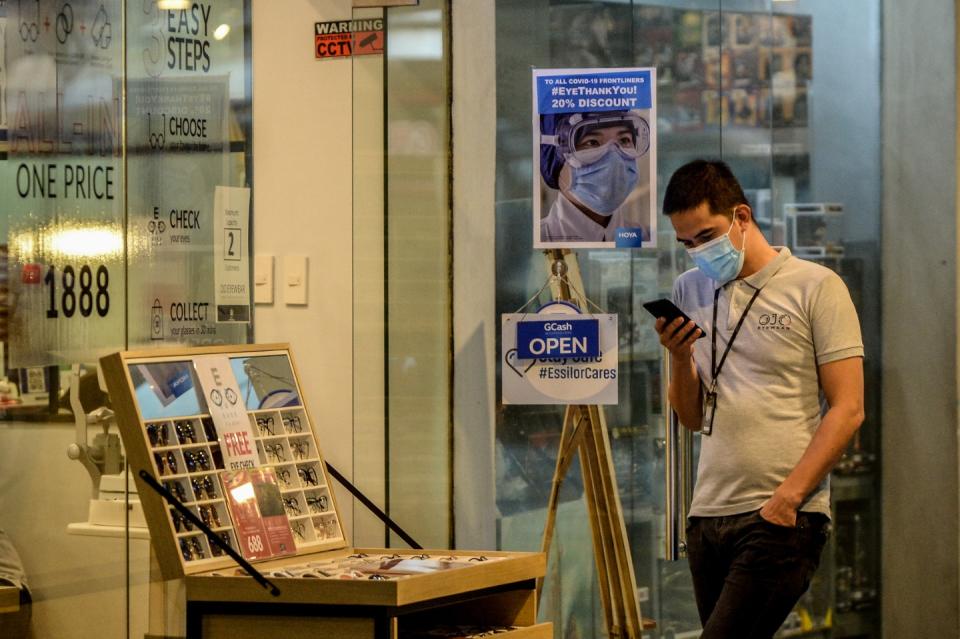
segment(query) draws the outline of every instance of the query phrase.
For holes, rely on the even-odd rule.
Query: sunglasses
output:
[[[165,453],[155,453],[154,456],[159,475],[170,474],[176,474],[178,470],[176,458],[172,451]]]
[[[154,447],[167,445],[169,441],[167,423],[159,423],[157,424],[149,424],[146,428],[149,440]]]
[[[218,435],[215,427],[212,420],[209,418],[202,418],[202,427],[204,431],[207,441],[213,442],[218,440]]]
[[[208,535],[208,540],[212,556],[220,557],[226,553],[212,540],[212,536]],[[230,533],[225,531],[218,535],[225,545],[232,548],[232,545],[230,539]]]
[[[199,478],[192,478],[191,483],[196,500],[201,500],[205,491],[207,498],[212,499],[216,498],[216,493],[213,481],[210,476],[204,476]]]
[[[184,452],[184,460],[189,472],[196,472],[198,465],[201,470],[206,471],[210,469],[208,456],[204,450],[200,450],[196,451],[188,451]]]
[[[187,502],[187,497],[182,485],[178,482],[167,482],[163,485],[181,502]]]
[[[304,541],[305,539],[305,527],[302,521],[298,521],[293,523],[291,527],[292,531],[299,540]]]
[[[186,421],[179,421],[175,423],[175,428],[180,444],[189,443],[197,443],[195,432],[191,423]]]
[[[290,486],[290,471],[286,469],[280,469],[277,473],[278,479],[286,486]]]
[[[171,510],[170,513],[177,533],[181,532],[181,529],[192,532],[194,525],[179,512],[175,510]]]
[[[191,561],[195,559],[201,559],[206,557],[198,537],[192,537],[188,539],[180,539],[180,546],[185,561]]]
[[[199,511],[201,519],[206,525],[212,528],[218,528],[222,526],[217,509],[214,505],[205,505],[199,507]]]

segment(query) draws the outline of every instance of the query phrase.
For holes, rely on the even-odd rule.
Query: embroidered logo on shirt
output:
[[[792,323],[792,317],[787,314],[770,313],[761,315],[759,319],[758,326],[758,330],[789,330]]]

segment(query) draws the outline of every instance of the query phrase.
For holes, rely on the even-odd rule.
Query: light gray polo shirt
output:
[[[779,255],[755,274],[722,285],[718,301],[717,360],[718,364],[733,331],[755,290],[761,289],[721,370],[717,387],[717,405],[712,435],[701,437],[701,453],[690,516],[724,516],[759,510],[800,461],[821,421],[821,397],[817,365],[864,355],[858,317],[845,284],[837,274],[821,265],[792,256],[788,248],[779,248]],[[711,336],[714,294],[718,285],[695,268],[682,274],[674,284],[673,301],[707,333],[694,344],[694,360],[702,383],[707,387],[711,379]],[[809,495],[800,510],[830,515],[829,477]]]

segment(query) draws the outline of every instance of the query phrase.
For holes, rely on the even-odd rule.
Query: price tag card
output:
[[[241,553],[248,561],[293,555],[296,549],[288,518],[285,511],[275,471],[271,467],[220,473]]]

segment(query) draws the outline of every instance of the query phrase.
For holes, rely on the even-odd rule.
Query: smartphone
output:
[[[644,303],[643,307],[656,318],[664,317],[666,320],[667,325],[678,317],[682,317],[687,322],[694,322],[670,300],[665,298],[661,298],[653,301]],[[698,339],[705,336],[705,331],[700,329],[700,335]],[[695,329],[700,327],[694,323]]]

